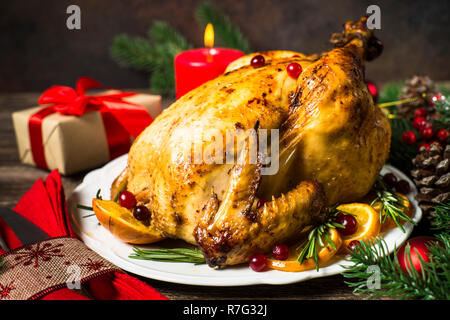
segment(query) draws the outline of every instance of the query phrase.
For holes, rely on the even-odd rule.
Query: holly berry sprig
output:
[[[403,143],[407,145],[415,145],[420,138],[420,142],[417,148],[418,152],[423,147],[427,150],[429,150],[432,143],[444,144],[448,141],[450,134],[449,130],[450,124],[450,117],[447,117],[446,112],[450,113],[450,100],[439,93],[432,96],[428,103],[436,107],[436,113],[429,115],[425,109],[421,107],[416,109],[414,113],[414,117],[412,121],[412,126],[417,132],[410,130],[403,132],[402,139]]]

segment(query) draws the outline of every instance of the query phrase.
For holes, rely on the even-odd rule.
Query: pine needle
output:
[[[448,237],[450,237],[450,203],[444,204],[445,203],[440,203],[434,207],[431,213],[431,215],[433,218],[431,229],[435,231],[441,232],[443,233]]]
[[[450,271],[449,267],[450,259],[450,243],[448,237],[441,237],[443,247],[437,242],[430,246],[430,262],[425,262],[421,259],[422,267],[422,274],[420,274],[413,268],[409,268],[408,273],[406,273],[402,270],[396,257],[391,260],[386,242],[382,239],[375,239],[374,242],[378,248],[374,248],[371,242],[363,240],[351,253],[349,260],[355,264],[351,266],[342,266],[347,270],[343,273],[344,277],[351,280],[345,282],[352,288],[355,295],[366,295],[366,299],[388,296],[397,299],[423,299],[428,300],[443,299],[447,300],[450,299]],[[368,288],[368,278],[372,275],[367,272],[369,266],[378,266],[380,271],[380,288]],[[410,248],[408,244],[405,249],[405,254],[407,261],[411,261]]]
[[[199,5],[196,10],[196,18],[200,25],[205,26],[209,23],[213,24],[215,35],[218,37],[217,46],[221,46],[233,48],[243,51],[246,53],[250,53],[251,51],[248,40],[246,39],[238,28],[234,26],[228,16],[227,16],[212,4],[209,2],[204,2]]]

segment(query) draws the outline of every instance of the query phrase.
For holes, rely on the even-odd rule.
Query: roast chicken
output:
[[[323,222],[327,215],[327,208],[335,204],[358,200],[369,192],[389,154],[391,130],[387,119],[381,110],[375,105],[364,81],[364,62],[373,59],[381,53],[380,43],[366,27],[366,17],[356,22],[348,21],[343,32],[333,35],[334,49],[322,54],[307,55],[290,51],[260,52],[245,56],[230,64],[225,73],[188,93],[171,105],[140,134],[131,147],[126,168],[113,184],[113,193],[123,187],[134,194],[139,204],[147,206],[151,213],[150,227],[160,236],[155,239],[176,238],[198,246],[203,252],[207,262],[212,267],[219,267],[247,262],[253,254],[267,252],[277,243],[294,240],[305,230],[313,225]],[[279,170],[271,175],[261,175],[262,169],[268,166],[259,151],[255,160],[251,162],[249,143],[237,143],[232,155],[236,161],[232,163],[191,160],[204,150],[226,150],[222,139],[216,139],[217,134],[239,129],[244,132],[248,129],[269,129],[279,129]],[[300,64],[303,71],[297,79],[292,78],[285,70],[292,61]],[[250,61],[257,54],[266,58],[263,67],[252,67]],[[249,141],[251,135],[237,135],[238,140]],[[201,149],[191,148],[194,141]]]

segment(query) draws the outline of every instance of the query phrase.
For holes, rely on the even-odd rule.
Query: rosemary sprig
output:
[[[76,207],[79,209],[87,210],[89,211],[93,211],[93,207],[89,206],[86,206],[81,204],[77,204]],[[97,193],[96,194],[96,198],[102,200],[102,197],[100,193],[101,193],[101,189],[98,189]],[[95,216],[95,214],[91,214],[81,217],[83,218],[92,217],[90,216]]]
[[[133,253],[129,255],[129,258],[144,260],[148,260],[166,262],[180,262],[193,263],[196,265],[207,263],[206,262],[202,252],[200,250],[196,249],[177,248],[171,249],[140,249],[136,247],[133,247]]]
[[[387,218],[392,219],[399,228],[405,233],[402,222],[406,221],[416,225],[416,224],[405,212],[406,206],[402,204],[402,200],[400,196],[392,191],[382,180],[380,175],[374,187],[376,191],[377,197],[369,204],[372,206],[376,203],[381,203],[381,211],[380,219],[383,224]]]
[[[90,206],[86,206],[81,204],[77,204],[76,207],[79,209],[87,210],[89,211],[93,211],[93,208]]]
[[[350,214],[339,210],[335,207],[331,208],[329,212],[330,212],[326,222],[314,227],[309,233],[307,239],[296,249],[301,251],[300,252],[297,260],[301,265],[305,259],[313,258],[315,262],[316,270],[317,272],[319,269],[319,261],[318,255],[319,247],[325,247],[328,243],[336,251],[336,247],[334,243],[331,239],[328,234],[329,230],[333,228],[343,228],[345,227],[333,220],[338,212],[341,212],[345,214]]]

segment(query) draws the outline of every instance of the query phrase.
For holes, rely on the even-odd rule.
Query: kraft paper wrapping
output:
[[[101,166],[111,160],[109,155],[108,144],[102,118],[99,112],[93,111],[85,114],[79,117],[55,113],[48,116],[43,120],[42,129],[45,156],[47,164],[50,170],[57,169],[64,175],[68,175]],[[30,148],[30,140],[28,128],[29,117],[46,106],[40,106],[16,112],[15,111],[12,115],[20,159],[22,163],[35,165]],[[161,112],[161,96],[145,94],[137,94],[122,100],[141,105],[147,109],[154,120]]]

